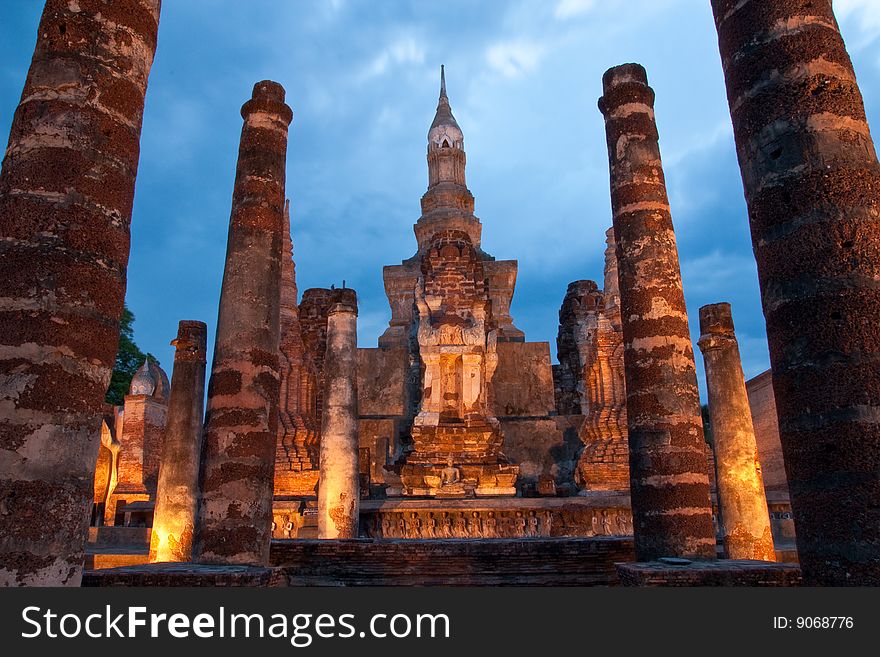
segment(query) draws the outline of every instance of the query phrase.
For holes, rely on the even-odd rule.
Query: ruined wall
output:
[[[594,281],[580,280],[569,284],[559,312],[559,323],[557,335],[557,357],[560,364],[554,368],[555,399],[557,412],[562,415],[586,414],[590,408],[585,388],[585,368],[587,363],[595,359],[595,338],[598,320],[598,313],[603,301],[603,295]]]
[[[346,541],[339,543],[320,541],[286,541],[273,544],[272,564],[279,565],[291,564],[283,569],[290,586],[328,585],[444,586],[541,585],[617,585],[614,563],[631,561],[633,557],[632,539],[623,537],[604,537],[564,541],[529,540],[455,541]]]
[[[411,398],[413,394],[408,378],[410,354],[407,349],[401,348],[380,349],[376,348],[359,348],[358,353],[358,378],[359,412],[362,417],[394,417],[403,416],[410,412]]]
[[[781,493],[788,496],[788,486],[779,435],[779,430],[771,371],[768,370],[746,382],[747,389],[764,484],[767,493]]]
[[[498,342],[497,347],[498,363],[489,385],[491,410],[496,417],[546,417],[555,409],[554,386],[549,344],[545,342]]]
[[[385,469],[385,465],[393,463],[401,454],[403,446],[401,440],[407,431],[416,410],[419,382],[417,376],[413,376],[409,349],[399,348],[358,349],[357,375],[358,379],[359,443],[361,454],[361,469],[362,486],[376,494],[380,493],[384,484],[397,482],[396,477]]]
[[[549,494],[571,495],[575,493],[574,474],[583,445],[578,435],[584,417],[579,415],[548,417],[504,417],[500,419],[504,439],[503,450],[506,457],[520,468],[517,487],[521,495],[532,495],[541,494],[541,485],[549,479],[553,482]]]
[[[623,344],[618,301],[616,294],[616,259],[613,253],[613,236],[609,236],[609,246],[606,252],[606,285],[613,293],[606,296],[592,280],[575,281],[569,285],[559,313],[559,327],[557,341],[560,364],[554,371],[557,412],[561,415],[584,415],[579,435],[584,445],[575,474],[575,481],[582,490],[627,490],[629,486],[629,473],[625,390],[623,372]]]

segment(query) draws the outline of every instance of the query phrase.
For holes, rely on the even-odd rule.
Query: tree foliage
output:
[[[710,445],[714,445],[714,439],[712,431],[710,414],[708,405],[704,404],[701,407],[702,422],[703,426],[705,442]]]
[[[147,357],[158,364],[158,360],[151,354],[142,352],[135,342],[133,325],[136,317],[125,305],[120,322],[120,333],[119,344],[110,384],[105,399],[108,404],[117,405],[123,405],[124,397],[128,393],[133,376]]]

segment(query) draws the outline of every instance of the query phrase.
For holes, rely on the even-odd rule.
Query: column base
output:
[[[622,586],[653,587],[686,587],[719,586],[775,587],[801,586],[802,582],[800,567],[796,564],[746,560],[693,561],[685,559],[671,559],[640,563],[619,563],[615,565]]]

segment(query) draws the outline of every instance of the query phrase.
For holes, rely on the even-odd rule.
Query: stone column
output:
[[[715,545],[697,381],[674,232],[661,161],[653,108],[654,96],[643,67],[634,63],[610,69],[603,78],[604,95],[598,104],[605,118],[610,164],[614,233],[616,237],[623,339],[632,504],[636,553],[640,562],[665,557],[714,558]]]
[[[698,345],[703,355],[706,374],[716,468],[716,478],[725,552],[728,559],[748,559],[775,561],[775,552],[752,419],[731,311],[729,303],[717,303],[700,308],[701,335]]]
[[[207,327],[202,321],[179,321],[178,337],[171,343],[176,347],[170,395],[156,497],[150,549],[150,562],[191,561],[193,539],[199,495],[199,473],[203,440],[203,419],[206,355],[206,341]]]
[[[340,289],[333,292],[327,323],[327,345],[324,367],[325,386],[320,451],[320,475],[318,491],[318,537],[324,539],[356,538],[358,533],[359,499],[357,376],[357,298],[354,290]]]
[[[0,177],[0,585],[79,586],[101,424],[101,407],[109,382],[117,348],[129,250],[129,230],[146,86],[156,46],[160,0],[137,0],[101,4],[47,0],[38,30],[34,54],[12,127]]]
[[[712,0],[750,222],[766,323],[781,439],[804,578],[811,585],[880,585],[880,286],[880,170],[855,74],[833,13],[831,0]]]
[[[292,110],[284,103],[285,89],[275,82],[265,81],[255,84],[252,98],[242,108],[243,125],[237,168],[207,408],[203,470],[203,491],[194,554],[198,562],[267,564],[271,534],[274,463],[278,417],[279,375],[279,300],[288,127],[292,119]]]

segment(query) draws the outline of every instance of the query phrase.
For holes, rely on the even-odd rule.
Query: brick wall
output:
[[[543,585],[562,586],[617,585],[614,563],[634,560],[632,538],[599,537],[586,539],[466,540],[410,540],[378,541],[363,539],[340,541],[297,540],[272,541],[271,565],[285,568],[289,585],[380,585],[384,586],[441,585],[479,586],[496,585]]]
[[[780,441],[775,399],[772,384],[772,376],[769,370],[749,380],[746,384],[756,437],[764,484],[768,494],[772,492],[784,492],[787,496],[788,488]]]

